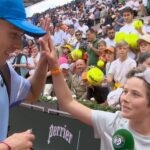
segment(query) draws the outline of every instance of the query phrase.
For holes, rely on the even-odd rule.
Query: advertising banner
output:
[[[34,108],[29,108],[21,106],[16,106],[18,107],[13,108],[10,113],[10,129],[9,134],[10,134],[17,132],[21,132],[31,128],[36,137],[34,144],[34,149],[37,150],[99,150],[100,143],[99,140],[94,139],[94,135],[93,130],[91,127],[84,124],[79,121],[68,116],[68,117],[58,113],[49,113],[33,109]]]

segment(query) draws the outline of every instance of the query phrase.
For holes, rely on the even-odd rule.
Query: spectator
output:
[[[75,34],[75,30],[73,25],[70,25],[68,28],[68,32],[69,34],[65,42],[67,44],[71,45],[71,46],[74,50],[77,40]]]
[[[140,50],[141,53],[149,51],[150,53],[150,35],[149,34],[145,34],[141,36],[138,41],[137,40]]]
[[[65,57],[68,61],[68,56],[72,50],[72,46],[68,44],[67,44],[63,46],[62,47],[62,53],[61,57],[58,58]]]
[[[121,12],[117,10],[115,12],[114,28],[116,32],[119,31],[122,26],[124,26],[124,20],[122,16],[121,17]]]
[[[105,51],[106,59],[107,64],[106,62],[105,72],[107,73],[105,73],[107,78],[108,74],[111,64],[115,59],[115,55],[116,51],[115,53],[115,48],[111,47],[107,47],[104,51]]]
[[[139,2],[138,15],[139,17],[143,17],[148,15],[147,12],[146,8],[145,8],[143,3],[142,0],[140,1]]]
[[[106,26],[112,26],[113,20],[111,15],[113,15],[109,12],[104,19],[104,21],[103,25]]]
[[[99,8],[101,9],[100,15],[100,19],[101,17],[100,23],[103,24],[105,20],[106,15],[107,17],[108,12],[105,5],[103,5]]]
[[[81,50],[86,51],[87,42],[82,38],[82,31],[78,30],[75,32],[75,34],[77,41],[75,47],[75,49],[83,49]]]
[[[40,53],[37,45],[35,43],[32,47],[32,54],[30,59],[28,63],[28,67],[30,68],[29,73],[30,76],[34,74],[35,71],[39,61],[40,57]]]
[[[27,46],[29,49],[29,54],[31,57],[32,51],[32,47],[35,43],[35,41],[31,39],[28,39],[27,42]]]
[[[110,92],[107,97],[107,102],[110,107],[115,108],[120,108],[121,106],[120,99],[123,92],[123,88],[117,88],[117,89]]]
[[[143,26],[144,29],[143,30],[147,33],[145,34],[150,34],[150,20],[146,21],[148,22]]]
[[[54,35],[53,40],[54,38],[54,43],[56,50],[58,54],[59,57],[62,53],[62,51],[61,47],[64,43],[65,36],[65,32],[61,29],[60,28],[60,24],[58,23],[55,28],[54,31]]]
[[[80,19],[79,21],[79,25],[78,30],[82,31],[82,37],[85,41],[86,37],[86,33],[89,28],[88,26],[84,24],[83,20]]]
[[[86,98],[87,100],[91,100],[93,97],[94,99],[98,104],[102,104],[106,102],[107,96],[109,92],[109,91],[108,87],[101,85],[103,84],[97,85],[90,85],[87,80],[87,72],[83,72],[82,76],[82,80],[84,83],[84,84],[87,88],[87,93]]]
[[[98,7],[97,6],[94,12],[95,20],[95,24],[98,24],[100,21],[100,11]]]
[[[64,78],[64,79],[66,82],[69,88],[70,89],[71,89],[71,85],[72,75],[70,71],[70,67],[69,64],[65,63],[64,63],[60,65],[60,70],[61,68]]]
[[[89,86],[87,89],[87,95],[86,99],[91,100],[89,99],[94,98],[97,103],[100,104],[104,104],[106,102],[107,96],[109,92],[108,88],[106,87],[100,86],[102,85],[99,85],[95,86]]]
[[[139,66],[142,67],[140,66],[146,67],[150,67],[150,52],[144,52],[140,54],[137,62],[138,66]]]
[[[72,20],[74,27],[75,31],[77,31],[79,26],[79,23],[77,19],[76,18],[72,18]]]
[[[106,61],[105,50],[107,48],[106,43],[104,40],[100,40],[98,43],[99,59],[103,59],[101,60]]]
[[[80,99],[84,99],[86,95],[86,88],[82,81],[82,74],[85,70],[86,68],[86,64],[84,60],[80,59],[78,59],[75,63],[75,73],[72,77],[71,84],[71,90],[74,96],[75,95],[77,96],[75,97],[79,100]]]
[[[109,70],[107,79],[108,83],[112,83],[114,81],[115,83],[114,88],[123,87],[126,81],[126,76],[129,71],[133,68],[136,67],[136,63],[135,60],[134,60],[129,57],[128,56],[129,45],[124,41],[122,41],[116,44],[116,48],[118,59],[114,60],[111,65]]]
[[[87,47],[88,58],[88,62],[87,63],[89,67],[91,65],[96,66],[97,65],[98,57],[99,57],[98,44],[98,39],[96,38],[96,34],[97,34],[95,30],[93,29],[89,29],[86,34],[87,38],[87,40],[89,43]]]
[[[115,35],[115,31],[113,27],[112,26],[108,26],[106,29],[107,37],[105,39],[107,47],[111,47],[109,46],[115,47],[115,40],[114,42]]]
[[[130,33],[134,33],[138,35],[139,35],[143,34],[144,30],[143,32],[143,28],[139,30],[136,30],[134,27],[133,23],[134,19],[133,21],[134,17],[134,12],[133,11],[130,7],[126,7],[122,10],[122,14],[124,19],[125,25],[122,27],[120,29],[121,32]]]
[[[15,53],[15,58],[13,62],[12,63],[13,67],[17,73],[23,77],[27,77],[26,76],[28,72],[27,65],[28,67],[28,60],[26,55],[21,52],[23,51],[19,50],[16,50]]]

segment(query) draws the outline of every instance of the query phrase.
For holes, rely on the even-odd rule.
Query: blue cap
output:
[[[27,34],[31,36],[34,36],[39,37],[44,35],[45,33],[46,35],[46,31],[45,31],[41,28],[40,28],[34,25],[28,21],[27,21],[24,5],[22,0],[0,0],[0,18],[5,20],[11,24],[15,26],[23,31]]]

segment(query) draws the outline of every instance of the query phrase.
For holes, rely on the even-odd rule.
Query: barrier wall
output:
[[[37,150],[99,150],[99,146],[100,144],[99,140],[95,139],[94,138],[93,129],[77,120],[72,118],[69,114],[59,111],[55,109],[48,109],[49,113],[44,111],[43,107],[38,106],[36,107],[29,106],[25,104],[20,105],[22,106],[18,106],[10,110],[10,129],[9,134],[11,134],[15,132],[21,132],[28,129],[32,129],[36,137],[34,144],[34,149]]]

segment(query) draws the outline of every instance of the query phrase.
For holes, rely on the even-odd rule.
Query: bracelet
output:
[[[4,141],[0,142],[0,143],[6,145],[8,149],[8,150],[12,150],[11,146],[5,142]]]
[[[60,75],[61,73],[61,71],[59,67],[55,68],[51,70],[49,71],[51,71],[51,75]]]

